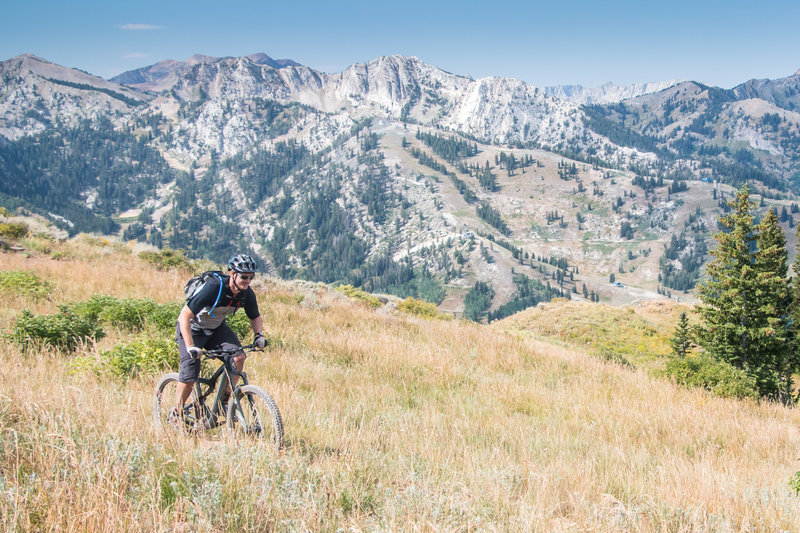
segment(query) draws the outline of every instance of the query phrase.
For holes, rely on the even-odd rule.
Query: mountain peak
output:
[[[48,62],[47,61],[39,57],[34,54],[28,53],[24,53],[12,58],[12,60],[17,59],[32,59],[44,62]]]
[[[238,58],[232,57],[218,57],[195,54],[185,61],[178,61],[169,59],[160,61],[152,65],[124,72],[112,78],[111,81],[146,90],[159,91],[166,89],[179,78],[182,73],[197,65],[212,65],[218,62],[245,59],[257,64],[279,69],[287,67],[299,67],[303,65],[290,59],[283,59],[275,60],[263,52],[259,52]]]
[[[301,64],[289,59],[280,59],[276,60],[262,52],[252,54],[244,57],[256,64],[271,66],[278,69],[290,66],[302,66]]]
[[[189,58],[186,62],[187,65],[192,66],[196,64],[204,64],[213,63],[219,60],[217,57],[207,56],[199,54],[195,54]]]

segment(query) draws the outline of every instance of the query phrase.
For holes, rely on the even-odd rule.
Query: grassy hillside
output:
[[[492,326],[496,329],[562,342],[580,349],[618,361],[651,368],[658,367],[671,352],[669,341],[681,312],[689,312],[692,307],[666,300],[645,302],[632,306],[621,308],[606,305],[558,299],[515,314]]]
[[[455,320],[427,320],[404,314],[390,303],[377,309],[322,285],[285,283],[262,278],[255,284],[272,349],[248,358],[248,377],[272,393],[284,414],[287,448],[278,455],[266,448],[230,442],[217,433],[198,439],[159,435],[151,423],[151,397],[157,374],[124,379],[74,368],[75,357],[95,357],[133,336],[109,326],[104,339],[79,347],[74,356],[43,349],[24,352],[8,340],[0,341],[0,526],[3,530],[288,531],[338,530],[679,531],[794,531],[800,522],[800,499],[788,483],[800,468],[800,412],[780,406],[715,398],[653,378],[646,370],[609,362],[593,353],[616,350],[627,358],[662,354],[675,311],[644,308],[632,311],[557,302],[489,327]],[[126,246],[79,239],[28,254],[0,253],[0,271],[28,271],[53,283],[47,295],[33,296],[19,288],[4,288],[0,296],[0,329],[10,330],[25,307],[37,313],[55,313],[61,303],[81,301],[98,294],[167,302],[179,300],[188,271],[157,271]],[[610,332],[642,330],[648,335],[597,334],[603,328]],[[635,338],[647,344],[624,352],[627,341]]]

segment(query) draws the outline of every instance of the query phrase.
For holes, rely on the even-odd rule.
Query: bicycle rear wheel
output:
[[[271,444],[277,451],[283,447],[284,433],[282,418],[276,403],[269,393],[257,386],[251,385],[246,385],[236,388],[228,405],[226,424],[231,433],[235,436]]]
[[[183,410],[182,414],[175,412],[178,382],[178,373],[170,373],[163,376],[156,386],[153,397],[153,413],[155,426],[159,429],[170,429],[176,432],[183,431],[192,432],[203,425],[197,422],[202,419],[199,415],[199,405],[197,401],[196,391],[193,389],[190,397]]]

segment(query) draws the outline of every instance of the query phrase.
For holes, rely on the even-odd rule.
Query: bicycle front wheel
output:
[[[283,447],[284,433],[283,424],[280,412],[273,398],[264,390],[257,386],[251,385],[246,385],[236,388],[228,405],[226,424],[231,433],[237,437],[242,437],[272,444],[277,451]]]

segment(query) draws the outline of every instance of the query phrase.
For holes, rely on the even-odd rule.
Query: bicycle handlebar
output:
[[[221,359],[235,354],[241,351],[263,351],[263,348],[258,348],[255,343],[228,349],[217,349],[211,350],[201,349],[201,355],[205,358],[210,358]]]

